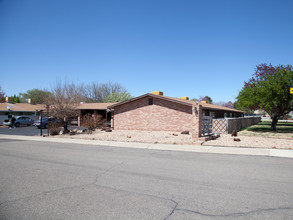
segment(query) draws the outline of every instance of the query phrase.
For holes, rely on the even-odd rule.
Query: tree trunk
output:
[[[63,129],[63,134],[65,134],[69,133],[67,121],[64,121],[63,125],[64,131]]]
[[[272,118],[271,130],[273,131],[276,131],[276,127],[279,117],[275,116],[273,117]]]

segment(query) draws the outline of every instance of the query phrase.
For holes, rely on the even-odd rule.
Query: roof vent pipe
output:
[[[163,96],[163,92],[159,91],[154,91],[151,93],[155,95],[159,95]]]

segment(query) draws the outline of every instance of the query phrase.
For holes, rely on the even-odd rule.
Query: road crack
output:
[[[178,211],[188,212],[203,216],[210,217],[235,217],[244,216],[256,213],[265,212],[269,212],[283,210],[293,210],[293,207],[278,207],[280,208],[276,208],[258,209],[246,212],[238,212],[226,214],[221,215],[211,214],[204,213],[197,211],[186,209],[180,209],[176,208],[173,212]]]

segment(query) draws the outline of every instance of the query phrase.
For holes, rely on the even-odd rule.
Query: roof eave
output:
[[[117,107],[117,106],[126,104],[133,101],[146,97],[150,96],[148,97],[158,98],[169,101],[181,104],[189,106],[193,106],[192,105],[191,103],[182,102],[172,99],[170,99],[164,96],[151,94],[152,93],[148,93],[143,95],[142,95],[131,99],[123,102],[118,103],[114,105],[108,106],[108,109]]]

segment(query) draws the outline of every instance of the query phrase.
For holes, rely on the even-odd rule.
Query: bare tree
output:
[[[123,86],[118,83],[114,83],[110,82],[99,84],[98,82],[94,82],[90,84],[84,84],[80,86],[81,95],[83,96],[83,100],[86,102],[104,102],[104,101],[110,94],[115,93],[117,94],[122,93],[127,93],[127,91]]]
[[[5,95],[5,93],[2,89],[1,84],[0,87],[0,100],[4,99]]]
[[[82,99],[81,95],[80,94],[78,86],[77,86],[73,83],[70,84],[66,83],[57,82],[54,87],[53,87],[51,92],[52,94],[48,99],[48,104],[50,104],[50,112],[51,116],[58,118],[62,121],[64,129],[64,133],[68,133],[69,132],[68,127],[69,121],[73,118],[77,116],[78,116],[78,111],[77,107]]]

